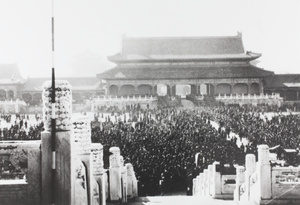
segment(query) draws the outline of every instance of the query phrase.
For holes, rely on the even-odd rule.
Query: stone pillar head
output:
[[[99,143],[92,143],[91,148],[92,160],[93,166],[93,170],[95,175],[103,174],[104,169],[103,166],[104,165],[103,160],[103,146]]]
[[[134,172],[133,167],[131,163],[128,163],[125,165],[127,169],[127,173],[129,177],[130,176],[134,175]]]
[[[244,182],[245,178],[245,167],[241,166],[238,166],[236,169],[236,176],[237,182],[242,183]]]
[[[55,103],[53,106],[52,103],[51,95],[52,91],[52,82],[50,81],[46,81],[43,85],[43,91],[42,95],[43,103],[43,118],[44,126],[46,131],[51,131],[51,119],[54,118],[56,119],[56,130],[59,131],[67,131],[71,130],[72,124],[71,126],[72,106],[72,95],[71,86],[69,82],[68,81],[58,80],[60,81],[55,81]]]
[[[109,150],[110,153],[115,154],[120,154],[120,151],[119,147],[111,147]]]
[[[269,159],[270,161],[269,153],[269,149],[268,145],[259,145],[258,148],[258,162],[261,164],[270,164]]]
[[[72,134],[74,139],[75,145],[75,149],[78,154],[90,154],[91,150],[91,127],[88,118],[84,117],[79,117],[72,119]]]
[[[117,168],[122,166],[120,158],[121,157],[120,154],[120,149],[117,147],[112,147],[108,150],[113,154],[110,155],[109,160],[110,168]]]
[[[246,171],[251,174],[255,171],[256,166],[256,162],[255,155],[253,154],[247,154],[246,157]]]
[[[216,172],[220,172],[219,165],[220,167],[220,162],[214,162],[212,166],[213,166],[213,170],[211,170],[215,173]]]

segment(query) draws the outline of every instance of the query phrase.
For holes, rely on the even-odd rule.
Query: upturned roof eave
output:
[[[127,78],[129,77],[124,78],[108,77],[99,76],[101,79],[106,80],[140,80],[167,80],[172,79],[172,80],[189,79],[223,79],[225,78],[224,76],[216,77],[206,77],[204,76],[200,78],[198,76],[192,77],[173,78]],[[270,74],[259,75],[247,76],[241,76],[235,77],[237,76],[233,76],[225,77],[228,78],[233,79],[250,78],[262,78],[267,77],[273,74],[274,73],[270,73]]]
[[[254,55],[256,56],[237,57],[218,57],[208,58],[210,57],[204,58],[206,57],[200,58],[171,58],[157,59],[153,58],[143,59],[128,59],[112,56],[108,57],[108,60],[112,62],[117,64],[126,63],[142,63],[161,62],[199,62],[218,61],[252,61],[260,57],[262,55]]]

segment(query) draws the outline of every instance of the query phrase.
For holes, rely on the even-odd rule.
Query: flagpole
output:
[[[52,107],[51,130],[51,146],[52,156],[51,175],[51,193],[52,195],[51,200],[51,204],[54,205],[56,200],[55,199],[55,180],[56,176],[55,175],[55,171],[56,167],[55,166],[56,160],[55,139],[56,133],[56,129],[55,102],[55,78],[54,59],[54,0],[52,0],[52,9],[51,24],[52,30],[51,28],[52,38],[52,86],[51,99]]]

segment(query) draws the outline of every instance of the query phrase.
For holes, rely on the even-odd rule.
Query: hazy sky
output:
[[[300,0],[279,0],[221,0],[217,1],[209,0],[205,1],[201,0],[54,0],[55,26],[55,65],[57,76],[79,75],[94,76],[107,68],[105,57],[118,53],[120,49],[122,33],[128,36],[179,36],[236,35],[238,31],[242,32],[245,50],[262,53],[258,66],[276,73],[300,73]],[[50,76],[51,68],[51,0],[0,0],[0,63],[13,62],[17,63],[24,77]],[[90,64],[100,66],[94,71],[89,72],[84,67],[84,58],[87,62],[91,55]],[[72,68],[82,70],[83,72],[72,72]]]

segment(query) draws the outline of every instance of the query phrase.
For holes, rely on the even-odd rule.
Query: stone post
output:
[[[213,183],[213,165],[208,165],[208,185],[207,183],[208,189],[208,194],[209,196],[212,195]]]
[[[108,170],[106,169],[104,169],[103,174],[103,179],[102,177],[103,181],[105,194],[105,198],[102,198],[106,200],[109,198],[109,189],[108,176],[108,172],[107,174]]]
[[[92,164],[91,145],[91,131],[90,124],[87,118],[85,117],[80,117],[73,119],[72,128],[72,134],[74,141],[75,153],[85,166],[86,170],[86,175],[87,179],[86,180],[87,186],[88,200],[88,204],[90,205],[92,204],[93,194],[92,183],[93,185],[93,168]]]
[[[271,192],[271,169],[269,159],[269,147],[266,145],[259,145],[258,148],[258,170],[259,168],[258,175],[258,182],[260,185],[260,195],[261,199],[270,199],[272,195]]]
[[[133,175],[133,188],[132,189],[133,197],[138,197],[138,180],[137,180],[135,175]]]
[[[51,133],[47,131],[43,131],[41,139],[42,165],[42,205],[51,205],[51,197],[55,195],[56,204],[64,204],[68,205],[75,204],[75,181],[75,177],[74,158],[70,156],[74,155],[73,145],[73,141],[71,139],[71,131],[59,132],[56,133],[56,144],[55,181],[55,193],[51,193],[51,187],[53,182],[51,180],[51,163],[52,159],[51,142]]]
[[[112,153],[109,158],[109,165],[110,163],[109,172],[109,178],[110,196],[110,200],[113,201],[118,201],[122,199],[122,193],[121,186],[122,188],[121,181],[121,168],[122,168],[120,160],[120,149],[117,147],[112,147],[108,150]]]
[[[192,195],[195,196],[197,191],[197,184],[196,180],[197,182],[196,178],[193,178],[193,184]]]
[[[196,186],[195,193],[196,191],[195,195],[200,195],[200,173],[196,178]]]
[[[41,204],[50,205],[51,203],[51,197],[55,194],[52,191],[51,187],[52,183],[51,178],[51,159],[52,161],[51,152],[51,133],[47,131],[45,131],[41,133],[41,166],[42,178],[41,182],[42,186],[41,194],[42,202]]]
[[[203,172],[204,174],[204,178],[203,182],[204,180],[203,187],[204,193],[203,191],[204,194],[202,195],[207,196],[209,195],[208,190],[208,170],[206,169],[205,168]]]
[[[127,202],[127,169],[124,165],[124,160],[123,156],[120,156],[121,166],[121,171],[122,187],[122,202],[125,203]]]
[[[215,198],[218,196],[216,195],[221,195],[222,191],[221,178],[221,174],[219,169],[217,168],[221,165],[220,164],[219,162],[214,162],[212,166],[212,173],[213,171],[212,178],[212,185],[211,183],[212,189],[212,193],[211,193],[213,198]]]
[[[101,205],[105,205],[106,203],[106,196],[105,185],[103,164],[103,146],[99,143],[92,143],[91,146],[92,159],[93,167],[93,174],[95,179],[98,184],[100,193],[100,199]]]
[[[236,169],[236,188],[234,192],[234,201],[240,201],[240,195],[241,195],[240,191],[240,187],[245,181],[245,168],[242,166],[238,166]]]
[[[35,143],[37,144],[33,144],[33,146],[28,149],[28,159],[27,164],[28,162],[28,168],[26,176],[28,185],[27,192],[27,200],[28,204],[33,205],[37,205],[41,204],[41,154],[40,143]]]
[[[75,178],[74,182],[75,184],[74,191],[75,189],[75,194],[76,200],[75,198],[72,204],[77,205],[88,204],[87,184],[87,180],[86,182],[87,177],[86,175],[87,171],[84,164],[83,163],[80,159],[79,157],[75,156],[74,166],[75,174]]]
[[[133,196],[133,177],[134,173],[132,164],[128,163],[126,164],[127,172],[127,194],[128,198],[132,198]]]
[[[56,177],[57,187],[55,188],[56,192],[57,200],[57,204],[73,204],[76,199],[75,193],[74,190],[74,181],[75,175],[74,164],[74,160],[72,156],[74,155],[73,141],[72,140],[70,131],[66,132],[58,132],[56,135],[56,173],[57,179]],[[67,202],[70,201],[70,203]]]
[[[81,195],[75,193],[76,178],[75,173],[75,159],[74,155],[76,156],[74,148],[74,139],[72,138],[71,127],[72,105],[72,96],[71,85],[66,81],[55,81],[56,86],[55,87],[55,104],[52,104],[51,96],[52,90],[52,81],[46,81],[43,86],[43,92],[42,96],[43,100],[43,117],[44,127],[46,131],[42,133],[41,147],[42,157],[42,204],[45,205],[51,204],[51,199],[53,196],[55,200],[55,204],[71,205],[76,204],[77,199],[82,199],[87,196],[87,194]],[[54,116],[56,121],[55,146],[55,152],[52,152],[51,139],[51,133],[52,128],[51,123]],[[55,177],[52,182],[52,171],[56,172],[54,175]],[[54,162],[52,167],[52,157]],[[50,192],[54,190],[54,193]],[[52,190],[53,185],[54,189]]]
[[[204,177],[203,179],[204,174],[202,173],[200,173],[199,182],[199,195],[202,196],[204,195],[203,185],[204,183]]]
[[[256,164],[255,155],[253,154],[247,154],[246,157],[246,172],[245,176],[246,180],[246,192],[247,200],[250,200],[250,176],[254,173],[256,168]]]

